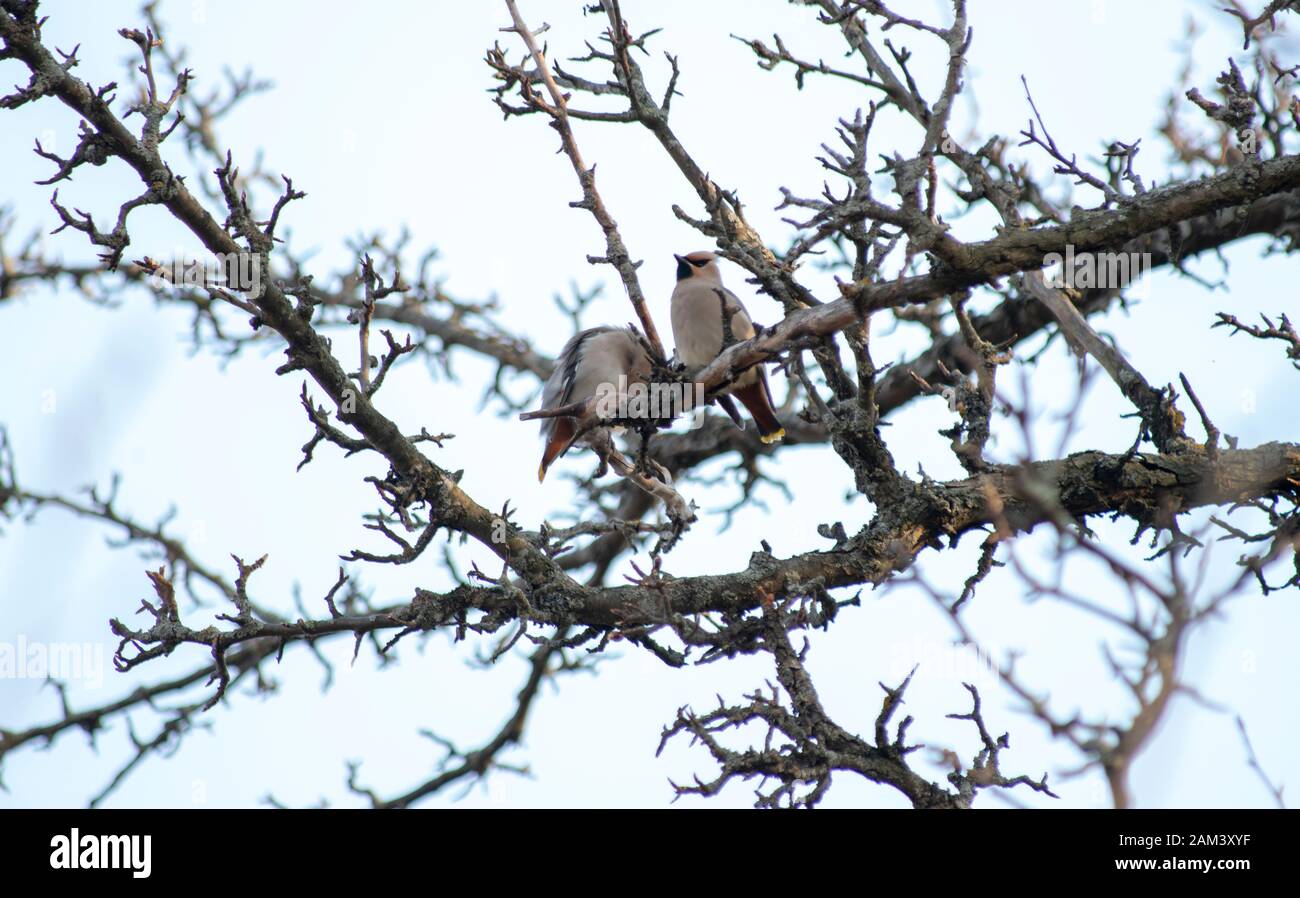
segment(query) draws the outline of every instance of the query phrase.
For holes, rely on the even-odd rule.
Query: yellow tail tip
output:
[[[779,441],[785,436],[786,432],[783,427],[776,431],[766,435],[760,435],[760,441],[764,444],[771,444]]]
[[[547,473],[547,466],[543,463],[539,465],[538,474],[538,483],[543,483]]]

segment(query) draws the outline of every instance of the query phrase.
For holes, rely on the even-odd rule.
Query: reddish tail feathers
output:
[[[778,441],[784,436],[785,432],[775,413],[765,377],[760,375],[759,380],[748,386],[734,390],[732,394],[743,403],[757,426],[761,442],[768,444]]]
[[[539,483],[543,481],[551,464],[566,451],[573,439],[575,430],[575,423],[572,418],[562,417],[555,420],[554,427],[544,449],[544,454],[538,470],[538,479]]]

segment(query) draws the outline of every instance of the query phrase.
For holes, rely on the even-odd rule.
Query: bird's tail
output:
[[[764,374],[760,371],[759,380],[748,386],[734,390],[732,394],[743,403],[756,424],[761,440],[764,444],[770,444],[778,441],[786,434],[776,415]]]
[[[551,464],[568,449],[573,440],[575,428],[573,419],[566,417],[555,419],[553,428],[549,432],[544,451],[543,457],[538,470],[538,482],[543,482]]]

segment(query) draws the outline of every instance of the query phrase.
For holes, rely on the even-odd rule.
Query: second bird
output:
[[[670,315],[678,359],[689,367],[696,368],[712,362],[723,350],[723,301],[730,316],[730,330],[737,342],[755,337],[755,327],[741,301],[723,285],[715,253],[703,251],[674,257],[677,261],[677,283],[672,294]],[[786,434],[776,416],[764,369],[759,365],[744,371],[717,401],[738,424],[743,426],[731,400],[732,395],[745,406],[757,426],[761,441],[766,444],[779,440]]]

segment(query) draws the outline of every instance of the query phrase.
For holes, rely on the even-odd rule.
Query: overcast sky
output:
[[[284,213],[293,248],[310,249],[320,280],[354,264],[346,238],[410,228],[414,251],[436,245],[445,289],[462,300],[499,299],[502,322],[553,355],[572,330],[552,296],[606,281],[586,323],[629,321],[632,313],[616,278],[584,261],[604,245],[588,213],[567,207],[579,190],[552,132],[539,117],[502,121],[482,52],[496,40],[516,51],[502,2],[326,4],[164,2],[165,40],[188,48],[200,94],[247,66],[276,84],[224,121],[219,137],[245,167],[259,154],[309,195]],[[295,474],[310,428],[297,401],[302,375],[273,376],[281,353],[251,350],[227,366],[211,351],[190,352],[187,314],[133,290],[113,309],[90,304],[73,290],[30,290],[0,307],[0,421],[9,427],[21,483],[33,490],[69,492],[121,472],[120,508],[149,522],[176,506],[175,528],[204,560],[234,576],[230,555],[270,558],[252,582],[258,600],[292,615],[295,583],[314,615],[350,548],[382,548],[359,518],[376,504],[364,475],[384,475],[377,456],[342,459],[327,447]],[[110,798],[109,806],[245,806],[260,802],[358,804],[344,787],[346,760],[361,761],[361,781],[388,796],[427,779],[440,750],[418,732],[427,728],[470,748],[511,714],[524,663],[511,657],[485,673],[473,664],[484,644],[409,639],[384,671],[366,647],[354,665],[348,638],[320,644],[336,668],[333,688],[322,693],[323,668],[306,650],[287,651],[273,696],[229,695],[170,759],[151,758]],[[1026,126],[1023,74],[1056,141],[1084,158],[1112,139],[1144,141],[1136,165],[1148,184],[1166,181],[1167,150],[1156,130],[1181,68],[1187,16],[1201,21],[1193,80],[1208,96],[1227,56],[1240,54],[1240,30],[1209,4],[973,2],[968,93],[954,116],[956,137],[975,145]],[[773,246],[787,245],[778,187],[815,195],[826,174],[813,157],[868,96],[848,85],[812,78],[800,93],[788,71],[763,72],[731,34],[769,39],[776,30],[801,54],[840,62],[842,43],[809,12],[778,2],[624,2],[633,28],[663,27],[648,71],[663,85],[662,49],[679,55],[682,73],[673,126],[701,165],[748,203],[747,215]],[[671,671],[645,652],[614,650],[594,676],[568,676],[536,703],[524,745],[506,756],[532,775],[497,774],[462,797],[458,788],[427,803],[502,806],[665,806],[673,796],[667,780],[714,772],[706,752],[679,742],[655,758],[660,730],[684,704],[703,710],[773,677],[762,657]],[[826,705],[843,725],[868,732],[887,684],[922,662],[906,706],[913,740],[972,756],[978,746],[971,725],[943,717],[969,710],[962,678],[981,685],[989,727],[1013,734],[1003,772],[1049,774],[1065,806],[1104,806],[1109,800],[1100,776],[1061,777],[1081,760],[1020,710],[969,656],[951,649],[952,628],[923,592],[906,585],[864,594],[826,634],[813,634],[809,664]],[[1103,324],[1153,384],[1173,383],[1184,369],[1220,428],[1247,445],[1295,437],[1295,374],[1279,350],[1209,329],[1217,310],[1248,318],[1295,307],[1295,260],[1260,258],[1261,239],[1191,266],[1220,290],[1162,272],[1150,275],[1147,297]],[[126,676],[112,671],[109,617],[128,619],[151,592],[137,553],[106,546],[102,527],[48,510],[31,523],[9,522],[0,543],[0,639],[101,645],[103,676],[70,684],[73,707],[102,703],[149,680],[194,669],[205,655],[191,645]],[[416,362],[396,371],[380,394],[378,407],[406,429],[456,432],[444,449],[425,448],[484,507],[510,503],[529,530],[569,508],[574,488],[565,475],[590,471],[590,456],[571,452],[538,487],[536,427],[478,403],[490,366],[459,352],[453,384]],[[1188,644],[1186,676],[1206,698],[1244,716],[1262,765],[1276,777],[1294,767],[1300,715],[1294,696],[1300,611],[1292,593],[1244,594]],[[664,565],[675,576],[743,569],[763,537],[778,556],[827,547],[815,524],[840,520],[851,534],[872,516],[829,447],[785,449],[764,465],[793,491],[793,502],[770,486],[722,531],[735,480],[682,487],[701,507],[700,520]],[[1118,633],[1054,602],[1026,603],[1016,577],[1001,569],[983,583],[966,619],[997,652],[1023,651],[1020,672],[1063,712],[1124,715],[1128,698],[1110,676],[1100,646],[1126,647]],[[662,332],[675,270],[671,254],[710,247],[671,213],[673,203],[696,215],[699,201],[644,129],[577,123],[577,137],[634,257]],[[1139,806],[1258,806],[1270,798],[1247,763],[1231,714],[1180,697],[1134,769],[1133,791]],[[98,791],[131,751],[123,722],[116,719],[92,752],[82,734],[66,733],[49,752],[20,751],[5,759],[0,806],[76,806]],[[33,138],[66,154],[75,144],[77,116],[51,99],[2,115],[0,198],[17,217],[16,236],[55,227],[46,162],[31,152]],[[144,24],[132,3],[45,2],[47,47],[80,45],[78,75],[96,85],[124,78],[134,50],[115,30]],[[901,468],[937,478],[964,476],[937,430],[952,423],[940,399],[922,400],[894,415],[884,433]],[[1030,373],[1041,455],[1055,450],[1060,414],[1076,404],[1074,366],[1057,341]],[[1101,377],[1082,401],[1081,428],[1066,449],[1127,450],[1136,427],[1113,384]],[[574,2],[520,0],[530,24],[546,23],[553,57],[576,56],[603,25]],[[141,186],[123,164],[111,163],[61,186],[60,200],[106,219]],[[450,584],[439,547],[406,569],[355,569],[382,604]],[[32,680],[0,680],[0,728],[19,729],[57,715],[57,696]],[[161,210],[134,213],[128,259],[198,250]],[[959,590],[979,551],[974,535],[954,551],[923,553],[916,570],[937,587]],[[841,775],[827,805],[902,806],[901,796]],[[1103,604],[1120,600],[1115,580],[1079,559],[1066,572],[1072,586]],[[916,133],[885,117],[872,138],[875,153],[915,152]],[[919,341],[879,327],[876,363],[909,358]],[[729,265],[723,275],[762,322],[779,312]],[[1145,542],[1129,551],[1132,523],[1095,522],[1096,532],[1133,558],[1151,553]],[[908,34],[924,89],[932,88],[942,55]],[[47,237],[49,249],[71,261],[94,258],[82,234]],[[1236,546],[1215,548],[1208,586],[1235,576]],[[1024,451],[1013,425],[1000,421],[994,455],[1008,461]],[[1050,571],[1045,538],[1018,541],[1025,562]],[[990,237],[986,214],[955,221],[959,238]],[[948,20],[943,3],[898,3],[899,11]],[[751,789],[735,784],[712,803],[747,807]],[[1039,174],[1050,170],[1040,151],[1012,147]],[[3,62],[0,83],[27,83],[18,64]],[[828,296],[829,278],[809,271],[805,283]],[[1009,398],[1019,399],[1015,370],[1001,382]],[[610,571],[613,582],[632,570],[626,556]],[[732,460],[721,458],[701,472],[720,476]],[[142,714],[138,734],[152,737],[156,721]],[[937,780],[934,752],[915,756]],[[511,393],[522,398],[536,385],[520,377]],[[195,625],[219,608],[187,610]],[[184,168],[180,143],[163,147]],[[1029,805],[1056,803],[1016,792]]]

